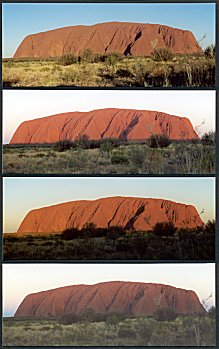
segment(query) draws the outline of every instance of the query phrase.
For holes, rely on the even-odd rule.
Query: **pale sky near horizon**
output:
[[[78,111],[87,111],[104,108],[117,108],[154,110],[168,113],[170,114],[189,118],[195,128],[199,126],[198,130],[200,134],[215,130],[215,110],[216,106],[215,97],[215,91],[99,91],[91,91],[86,90],[70,91],[61,90],[57,91],[43,90],[5,90],[3,93],[3,143],[7,144],[10,140],[17,127],[24,121],[65,112]]]
[[[198,178],[185,177],[177,178],[131,178],[123,177],[105,178],[97,177],[91,178],[49,177],[21,178],[11,177],[3,179],[3,233],[16,232],[21,222],[27,213],[32,209],[70,201],[85,199],[91,200],[103,197],[116,196],[126,196],[167,199],[182,203],[194,205],[200,214],[204,208],[204,213],[200,215],[204,222],[215,218],[215,179],[210,177]]]
[[[92,284],[109,281],[124,281],[160,283],[186,289],[195,291],[199,297],[200,301],[205,300],[212,294],[208,300],[206,305],[210,306],[215,304],[215,265],[212,263],[203,263],[195,264],[180,263],[176,264],[172,263],[158,264],[20,264],[3,264],[3,316],[13,316],[18,306],[27,294],[69,285],[80,284]]]
[[[152,23],[164,25],[192,31],[196,39],[203,48],[211,44],[215,44],[215,9],[216,7],[214,3],[189,3],[174,3],[170,4],[152,3],[145,4],[135,3],[126,4],[118,3],[101,3],[55,4],[41,3],[30,4],[32,3],[3,4],[3,13],[2,17],[3,27],[3,57],[12,57],[20,43],[27,35],[62,27],[76,25],[90,25],[98,23],[117,21],[123,22],[146,23]]]

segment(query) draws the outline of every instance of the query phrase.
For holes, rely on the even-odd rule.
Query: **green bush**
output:
[[[178,316],[178,315],[174,309],[170,307],[165,307],[167,308],[161,308],[157,309],[154,315],[155,320],[160,321],[174,321]]]
[[[129,162],[129,160],[127,156],[123,154],[118,153],[114,153],[111,157],[111,163],[114,164],[128,164]]]
[[[58,60],[59,64],[63,65],[64,66],[72,65],[73,64],[78,62],[78,61],[77,57],[72,54],[66,54],[60,57],[59,58]]]
[[[134,338],[136,337],[136,333],[134,329],[133,328],[124,326],[125,327],[120,327],[118,331],[118,337],[121,338]]]
[[[116,326],[120,321],[120,315],[115,313],[109,313],[111,314],[107,314],[106,320],[106,324],[110,326]]]
[[[63,152],[72,148],[73,146],[73,142],[69,140],[61,140],[63,141],[59,141],[54,144],[53,148],[54,150],[59,152]]]
[[[177,229],[174,225],[174,223],[172,222],[159,222],[157,223],[156,223],[152,230],[153,233],[157,236],[173,236],[175,233]]]
[[[171,141],[167,134],[155,135],[153,133],[149,139],[148,143],[151,148],[163,148],[168,147],[171,143]]]
[[[84,50],[79,56],[79,60],[80,62],[93,63],[95,59],[95,56],[90,48],[88,48]]]
[[[213,235],[215,235],[215,220],[210,221],[209,219],[208,222],[206,224],[204,229],[205,233]]]
[[[108,65],[113,66],[119,61],[123,58],[122,54],[118,52],[114,52],[116,53],[111,53],[106,55],[105,59],[105,63]]]
[[[214,145],[215,143],[215,133],[213,132],[209,132],[204,134],[203,134],[201,138],[201,141],[202,145]]]
[[[83,237],[82,236],[82,234],[80,230],[76,228],[71,228],[64,230],[61,235],[61,238],[64,240],[71,240],[79,238]]]
[[[80,316],[76,314],[72,313],[66,313],[62,315],[61,315],[58,320],[59,322],[60,323],[64,325],[69,325],[80,321]]]
[[[139,319],[135,326],[136,332],[141,339],[143,344],[146,345],[147,345],[150,340],[153,334],[153,326],[150,322]]]
[[[101,143],[100,142],[100,146],[99,149],[101,153],[102,154],[107,153],[107,154],[111,152],[113,148],[113,146],[112,142],[108,141],[106,141]]]
[[[88,149],[90,148],[90,144],[89,137],[85,134],[83,134],[79,136],[77,140],[77,142],[76,140],[78,146],[84,149]]]
[[[208,316],[213,319],[216,319],[216,309],[213,305],[208,311]]]
[[[172,60],[174,55],[173,55],[172,51],[168,48],[161,48],[159,49],[155,49],[152,53],[152,59],[156,61],[168,61]]]
[[[146,155],[145,149],[143,149],[137,146],[133,147],[132,147],[129,152],[129,157],[132,162],[137,166],[141,167],[145,161]]]
[[[208,58],[215,58],[215,45],[209,45],[209,47],[208,45],[204,51],[205,56]]]

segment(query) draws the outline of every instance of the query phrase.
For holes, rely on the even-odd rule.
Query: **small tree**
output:
[[[79,136],[77,140],[77,144],[80,145],[78,146],[84,149],[88,149],[89,147],[90,142],[89,141],[89,137],[85,134],[83,134]]]
[[[69,140],[63,140],[56,142],[53,147],[54,150],[59,152],[63,152],[72,148],[73,146],[73,142]]]
[[[91,308],[87,308],[89,309],[84,310],[81,315],[83,320],[90,322],[94,321],[95,317],[95,311]]]
[[[109,326],[115,326],[120,322],[120,318],[119,314],[113,313],[109,314],[108,313],[106,320],[106,324]]]
[[[209,47],[208,45],[204,51],[205,56],[208,58],[215,58],[215,45],[209,45]]]
[[[160,321],[174,321],[178,316],[178,315],[175,310],[171,307],[167,307],[165,308],[161,308],[157,309],[154,315],[155,320]]]
[[[108,54],[105,59],[105,63],[108,65],[113,66],[120,60],[122,59],[122,54],[120,53],[116,52],[114,53]]]
[[[215,235],[215,230],[216,232],[215,227],[215,220],[208,220],[208,221],[205,226],[205,233],[213,235]]]
[[[80,59],[82,62],[93,63],[94,61],[95,56],[94,55],[91,49],[89,48],[85,49],[80,55]]]
[[[102,142],[100,145],[99,149],[102,155],[106,153],[107,154],[108,154],[112,151],[113,147],[113,146],[112,142],[108,141],[104,141],[106,142]]]
[[[217,318],[216,317],[216,309],[213,305],[208,311],[208,316],[213,319]]]
[[[78,60],[77,57],[72,54],[66,54],[62,56],[60,56],[58,61],[59,63],[60,64],[64,66],[73,65],[71,64],[77,63]]]
[[[201,141],[202,145],[214,145],[215,143],[215,133],[211,131],[211,132],[206,133],[205,132],[201,138]]]
[[[64,325],[68,325],[78,322],[80,319],[79,315],[72,313],[66,313],[62,315],[61,315],[58,320],[59,322],[60,323]]]
[[[174,225],[174,223],[172,222],[159,222],[157,223],[156,223],[152,230],[153,233],[157,236],[173,236],[175,233],[177,229]]]
[[[152,148],[161,148],[168,147],[171,143],[171,141],[167,134],[155,135],[153,133],[149,139],[149,146]]]
[[[173,54],[171,50],[172,49],[166,48],[161,48],[157,49],[153,49],[155,50],[152,52],[152,59],[156,61],[169,61],[173,59]]]

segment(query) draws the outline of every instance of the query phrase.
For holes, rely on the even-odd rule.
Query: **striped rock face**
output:
[[[86,49],[91,49],[93,53],[98,53],[102,54],[115,52],[119,52],[126,55],[139,56],[147,56],[151,54],[155,48],[169,48],[175,53],[192,53],[203,52],[191,31],[174,28],[158,24],[127,23],[123,22],[110,22],[86,26],[82,25],[76,26],[71,26],[34,34],[29,35],[22,41],[14,55],[14,58],[41,57],[41,58],[62,56],[62,55],[71,53],[77,56]]]
[[[184,314],[200,314],[205,312],[198,297],[194,291],[182,289],[160,284],[133,282],[114,281],[110,282],[106,282],[93,285],[78,285],[63,287],[51,290],[30,294],[26,297],[19,306],[14,316],[18,318],[21,317],[28,317],[33,318],[38,317],[55,317],[60,316],[66,313],[72,313],[79,314],[88,309],[92,309],[98,313],[118,313],[140,315],[153,315],[156,310],[168,307],[173,308],[177,313]]]
[[[126,197],[109,197],[91,201],[85,200],[69,202],[33,210],[28,213],[22,222],[17,232],[18,234],[45,233],[56,233],[61,232],[66,229],[74,227],[80,229],[84,227],[89,223],[94,223],[96,227],[103,228],[118,226],[129,229],[133,228],[137,230],[144,231],[151,230],[154,225],[159,222],[163,222],[172,221],[176,227],[192,228],[203,225],[203,223],[195,207],[190,205],[183,204],[161,199]]]
[[[54,115],[23,122],[16,130],[9,144],[20,144],[53,143],[62,140],[69,140],[74,141],[78,139],[82,136],[86,135],[89,140],[97,140],[114,138],[115,139],[134,141],[143,141],[149,138],[153,134],[159,135],[164,134],[168,135],[171,140],[183,140],[200,139],[195,131],[189,119],[185,117],[174,116],[162,112],[142,110],[120,109],[101,109],[88,112],[73,112]]]

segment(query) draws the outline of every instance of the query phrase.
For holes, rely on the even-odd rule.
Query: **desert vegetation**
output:
[[[200,140],[182,141],[172,141],[165,135],[151,135],[150,139],[146,140],[141,143],[111,139],[99,140],[90,140],[84,135],[74,142],[67,140],[60,141],[54,144],[40,144],[30,145],[26,144],[10,145],[4,145],[3,150],[3,169],[4,173],[12,174],[16,173],[25,174],[32,174],[45,173],[52,174],[56,173],[75,174],[160,174],[215,174],[215,135],[212,131],[204,134]]]
[[[194,229],[176,228],[173,223],[163,222],[158,223],[153,227],[151,231],[145,232],[137,231],[120,227],[98,228],[93,223],[87,224],[81,231],[76,228],[71,228],[57,234],[43,234],[27,235],[23,236],[15,234],[5,234],[3,244],[5,260],[15,259],[20,260],[47,260],[52,259],[60,260],[64,259],[69,260],[168,260],[214,260],[215,256],[215,221],[209,221],[202,227],[198,227]]]
[[[155,49],[149,57],[136,57],[123,55],[117,52],[108,54],[95,54],[89,49],[85,49],[80,56],[75,56],[71,54],[66,54],[60,57],[49,58],[45,59],[39,58],[22,58],[18,59],[8,58],[3,59],[3,87],[24,87],[55,86],[120,87],[211,87],[215,86],[215,47],[211,45],[205,49],[204,53],[188,54],[173,54],[170,49]]]
[[[65,314],[59,318],[37,319],[23,318],[3,318],[3,345],[6,346],[106,346],[205,346],[216,346],[215,308],[213,307],[203,315],[188,315],[176,314],[174,309],[168,308],[162,310],[158,309],[153,316],[146,317],[121,314],[114,313],[110,314],[99,314],[90,309],[79,315],[73,314]]]

